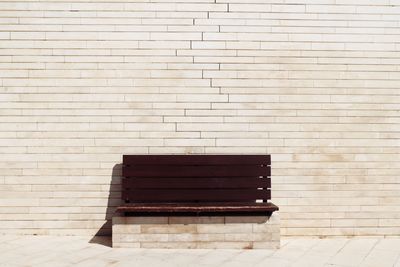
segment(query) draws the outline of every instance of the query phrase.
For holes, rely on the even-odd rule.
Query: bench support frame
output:
[[[187,249],[274,249],[279,248],[280,244],[280,227],[279,212],[275,212],[270,215],[264,215],[256,214],[243,216],[230,214],[207,216],[189,216],[186,214],[163,216],[141,216],[137,214],[134,216],[114,216],[112,225],[113,237],[112,235],[113,247],[120,248],[159,248],[172,249],[176,248]]]

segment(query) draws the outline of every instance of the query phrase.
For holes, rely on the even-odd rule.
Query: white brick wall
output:
[[[272,153],[273,167],[273,202],[281,207],[282,235],[400,235],[400,148],[399,136],[400,128],[400,58],[400,2],[396,0],[271,0],[186,0],[94,1],[26,0],[28,1],[0,1],[0,233],[72,234],[94,234],[102,227],[101,233],[109,232],[110,224],[102,228],[106,216],[118,202],[119,166],[122,154],[171,153]]]

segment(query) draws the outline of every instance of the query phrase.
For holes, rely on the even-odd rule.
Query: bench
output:
[[[278,211],[278,207],[270,202],[271,196],[271,159],[269,155],[124,155],[122,171],[122,198],[123,202],[117,209],[118,216],[113,217],[113,247],[152,247],[213,248],[217,247],[230,248],[264,247],[279,247],[279,221],[270,219],[273,212]],[[204,233],[207,224],[213,234]],[[240,233],[246,235],[239,238]],[[183,238],[186,242],[178,242]],[[154,243],[150,240],[155,237]]]
[[[133,215],[137,213],[143,214],[188,213],[202,214],[204,213],[217,215],[223,213],[249,213],[253,214],[260,213],[269,214],[278,210],[277,206],[270,202],[271,196],[271,172],[269,155],[123,155],[123,163],[122,198],[125,204],[118,207],[116,211]]]

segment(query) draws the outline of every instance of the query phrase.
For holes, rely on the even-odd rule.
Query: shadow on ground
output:
[[[121,188],[122,168],[122,164],[115,164],[112,170],[111,180],[109,190],[108,200],[107,205],[105,219],[106,221],[100,229],[99,229],[95,235],[89,242],[111,247],[111,235],[112,217],[115,211],[116,207],[120,205],[121,199]]]

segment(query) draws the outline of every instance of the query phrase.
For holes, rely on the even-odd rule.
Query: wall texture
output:
[[[119,198],[118,186],[122,154],[173,153],[272,153],[273,181],[273,202],[281,207],[281,235],[400,235],[400,111],[400,0],[162,0],[0,1],[0,233],[73,234],[109,233],[110,224],[104,225],[106,213],[111,214]]]

